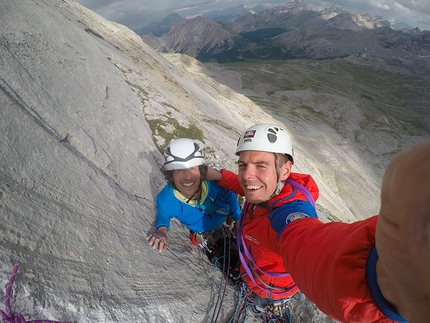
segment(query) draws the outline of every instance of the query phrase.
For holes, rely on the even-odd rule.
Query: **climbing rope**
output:
[[[15,261],[12,272],[10,278],[6,287],[5,300],[4,298],[5,307],[5,311],[1,311],[2,321],[4,323],[62,323],[57,321],[43,320],[38,320],[26,321],[24,317],[20,314],[12,313],[10,309],[10,300],[12,289],[13,284],[15,280],[15,277],[19,267],[20,263],[19,261]],[[70,322],[65,322],[68,323]]]
[[[222,275],[222,276],[220,284],[218,296],[211,321],[211,323],[213,323],[217,322],[222,307],[222,303],[225,295],[227,283],[228,279],[226,279],[224,273]],[[225,258],[227,246],[227,241],[225,229],[224,224],[221,229],[222,229],[222,233],[224,241],[223,260],[221,271],[224,271],[226,267],[226,262]],[[229,241],[228,255],[228,259],[226,277],[229,277],[230,263],[230,249],[231,237],[229,233],[228,237]],[[215,260],[214,265],[218,262],[219,258]],[[223,287],[223,291],[221,291],[222,289]],[[222,292],[222,296],[221,298],[221,294]]]
[[[249,290],[244,282],[242,282],[237,286],[239,290],[238,295],[238,301],[237,301],[234,313],[230,319],[227,323],[244,323],[246,319],[246,317],[247,311],[246,313],[248,298],[252,296],[250,290]]]

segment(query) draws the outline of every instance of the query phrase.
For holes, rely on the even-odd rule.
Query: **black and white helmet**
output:
[[[205,164],[205,159],[203,154],[198,144],[192,140],[188,138],[178,138],[180,139],[175,139],[170,142],[169,146],[165,149],[164,154],[165,159],[164,166],[165,171],[184,169]]]

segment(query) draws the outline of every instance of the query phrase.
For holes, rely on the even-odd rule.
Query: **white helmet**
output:
[[[175,139],[170,142],[169,146],[165,149],[164,154],[165,159],[164,166],[165,171],[184,169],[205,164],[205,160],[202,152],[198,144],[187,138],[181,138],[179,139]]]
[[[293,150],[290,135],[281,127],[270,124],[257,124],[244,131],[239,139],[237,144],[236,155],[239,155],[243,151],[249,150],[271,152],[275,153],[286,154],[290,156],[293,163]]]

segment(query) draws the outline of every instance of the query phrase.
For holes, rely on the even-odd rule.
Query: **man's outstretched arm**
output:
[[[300,219],[296,214],[284,214],[287,226],[279,234],[278,252],[283,258],[284,267],[288,270],[303,293],[325,313],[341,322],[354,322],[360,320],[364,322],[405,322],[404,317],[411,323],[430,322],[430,141],[396,156],[388,166],[384,177],[381,195],[382,199],[380,215],[350,224],[335,222],[325,224],[313,218]],[[376,303],[374,297],[381,294],[389,306],[382,307]],[[371,272],[376,273],[376,279],[368,279]],[[375,254],[379,256],[375,262],[370,261]]]

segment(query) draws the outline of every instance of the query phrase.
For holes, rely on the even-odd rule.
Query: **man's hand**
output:
[[[214,168],[210,166],[208,166],[206,175],[205,179],[209,180],[213,180],[220,181],[222,180],[222,176],[221,172],[218,171]]]
[[[167,234],[167,227],[163,226],[159,227],[155,233],[149,234],[146,238],[146,240],[150,243],[148,244],[154,248],[152,249],[158,249],[160,253],[167,249],[167,248],[169,244]]]
[[[377,264],[377,278],[378,284],[384,297],[396,310],[400,315],[408,319],[410,323],[430,322],[430,179],[430,141],[406,151],[402,152],[392,160],[387,169],[383,180],[381,196],[381,205],[376,232],[376,247],[379,257]]]

